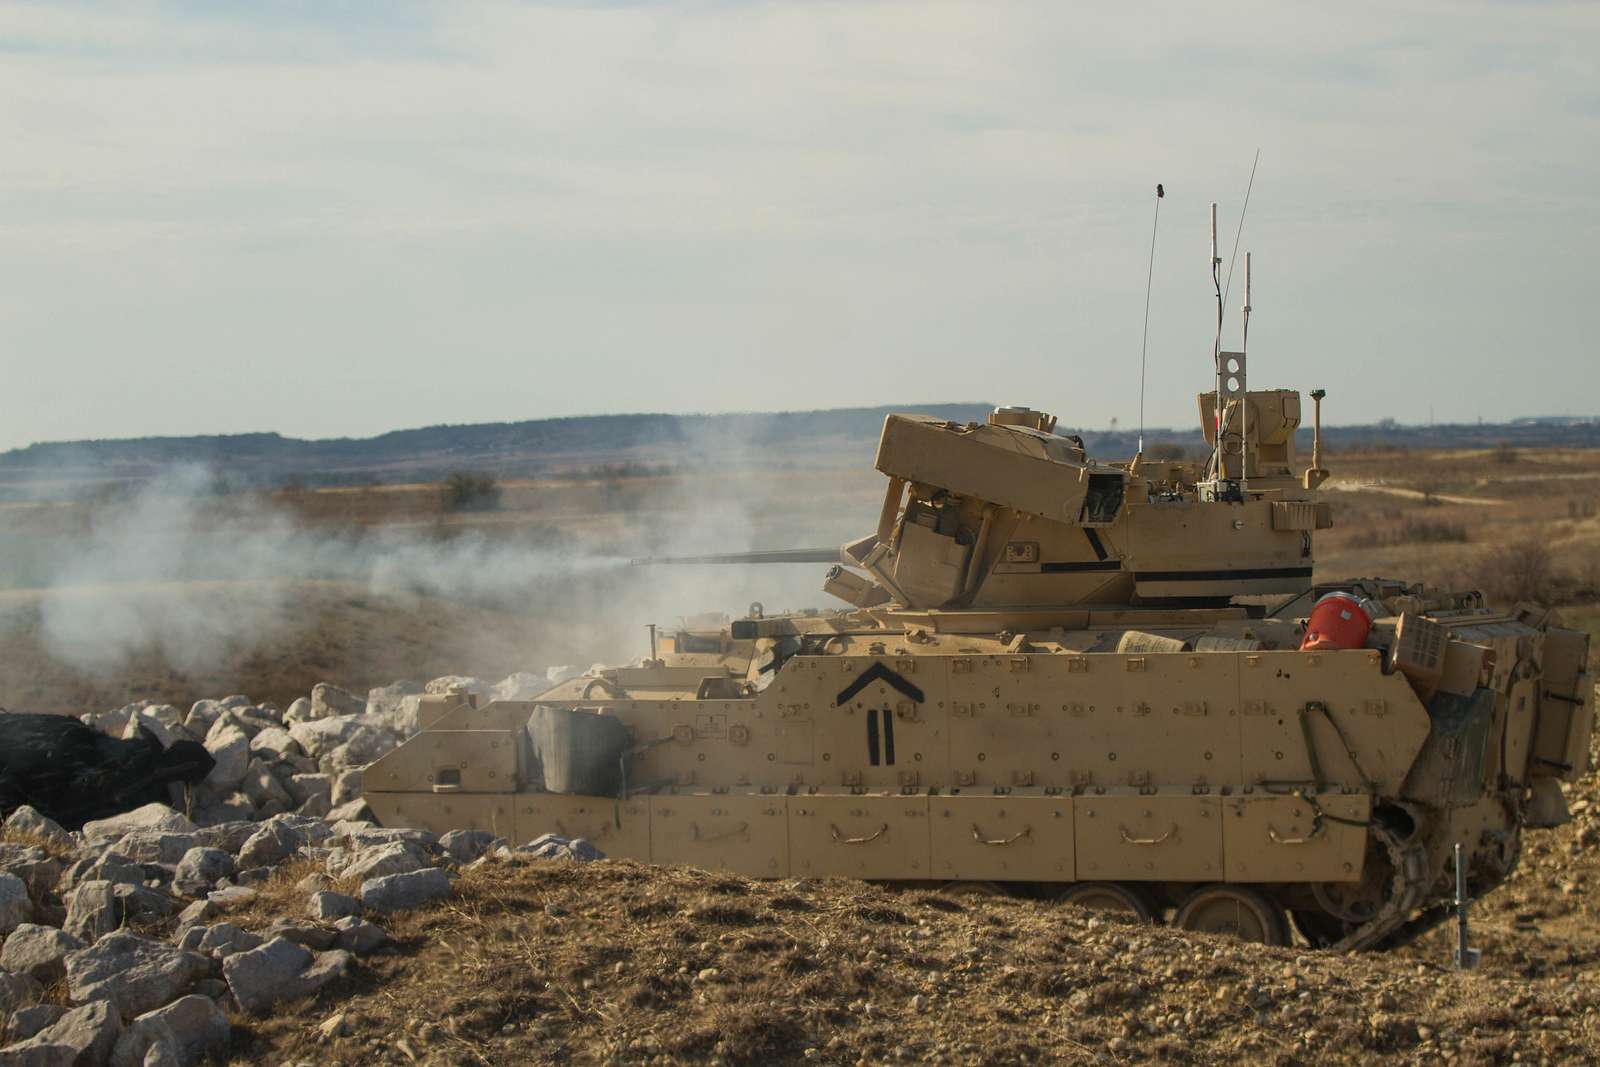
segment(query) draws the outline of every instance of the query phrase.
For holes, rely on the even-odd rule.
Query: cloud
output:
[[[1486,380],[1523,334],[1496,304],[1543,323],[1538,366],[1571,375],[1600,322],[1573,280],[1593,273],[1598,132],[1585,44],[1599,27],[1591,5],[1120,5],[906,2],[314,4],[244,8],[191,4],[7,6],[0,131],[11,150],[0,188],[0,327],[7,329],[6,369],[29,390],[0,442],[182,430],[266,429],[320,436],[434,422],[642,408],[725,409],[858,403],[972,396],[977,363],[1075,425],[1131,413],[1151,185],[1168,186],[1153,335],[1160,421],[1183,422],[1206,373],[1205,203],[1219,199],[1231,228],[1253,149],[1265,149],[1247,240],[1262,268],[1257,336],[1280,384],[1327,385],[1340,421],[1407,414],[1397,397],[1427,389],[1442,357]],[[1447,400],[1466,418],[1476,402],[1514,414],[1548,409],[1548,390],[1520,380],[1495,395]],[[1350,356],[1355,347],[1382,353],[1383,389]],[[848,385],[793,367],[850,366]],[[1526,260],[1516,278],[1496,266]]]

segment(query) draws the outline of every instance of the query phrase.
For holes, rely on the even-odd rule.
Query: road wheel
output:
[[[1230,935],[1248,942],[1279,946],[1287,943],[1287,919],[1279,906],[1259,892],[1250,888],[1218,884],[1201,888],[1192,893],[1178,910],[1173,925],[1187,931]]]
[[[1073,885],[1058,895],[1058,902],[1093,910],[1107,912],[1141,922],[1152,922],[1153,914],[1151,907],[1140,893],[1124,885],[1110,882],[1086,882]]]

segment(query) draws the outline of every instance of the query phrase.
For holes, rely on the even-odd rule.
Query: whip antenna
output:
[[[1210,269],[1217,301],[1217,324],[1213,350],[1215,391],[1214,396],[1214,437],[1210,476],[1215,484],[1220,483],[1223,476],[1222,441],[1223,412],[1221,342],[1224,300],[1219,273],[1221,260],[1217,253],[1217,204],[1213,201],[1210,206]]]
[[[1148,324],[1153,276],[1153,269],[1160,204],[1164,196],[1163,184],[1158,183],[1156,187],[1154,215],[1147,281],[1147,288],[1143,330],[1141,345],[1141,363],[1139,405],[1139,429],[1137,455],[1142,456],[1144,443],[1146,362],[1148,334]]]
[[[1236,261],[1240,238],[1249,202],[1260,154],[1259,147],[1255,154],[1240,217],[1236,231],[1235,242],[1231,256],[1227,280],[1223,290],[1222,299],[1225,304],[1228,295],[1231,291],[1231,279]]]

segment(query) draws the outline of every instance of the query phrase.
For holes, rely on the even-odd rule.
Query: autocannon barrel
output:
[[[630,559],[631,565],[717,565],[740,564],[794,564],[839,563],[840,555],[838,548],[805,548],[691,556],[643,557]]]

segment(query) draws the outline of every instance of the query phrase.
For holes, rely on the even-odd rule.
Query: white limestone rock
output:
[[[139,1016],[122,1031],[111,1054],[109,1067],[149,1067],[152,1048],[164,1044],[175,1062],[182,1067],[190,1067],[225,1051],[231,1036],[231,1027],[226,1015],[213,999],[192,993],[162,1007]]]
[[[411,872],[369,879],[362,884],[360,896],[363,903],[368,909],[389,912],[416,908],[449,896],[452,891],[451,881],[442,869],[435,867]]]
[[[22,924],[33,919],[33,906],[26,883],[14,874],[0,873],[0,935],[9,934]]]
[[[118,929],[122,921],[121,903],[115,892],[116,884],[105,880],[90,880],[76,887],[66,898],[67,911],[63,927],[67,932],[86,944],[93,944],[100,938]]]
[[[204,781],[213,792],[225,794],[239,788],[249,767],[251,738],[245,730],[236,724],[232,716],[226,715],[208,732],[204,745],[216,763]]]
[[[180,833],[191,833],[196,830],[196,825],[186,817],[164,804],[153,802],[131,811],[104,819],[91,821],[84,824],[81,834],[90,845],[104,846],[135,830],[150,830]]]
[[[281,761],[290,755],[302,755],[302,749],[289,730],[283,727],[270,727],[260,731],[251,739],[249,746],[252,756],[270,763]]]
[[[0,1018],[36,1001],[42,993],[42,985],[37,979],[25,974],[15,974],[5,971],[0,971]]]
[[[352,958],[349,953],[337,950],[317,955],[293,941],[280,937],[250,951],[234,954],[224,960],[223,973],[234,998],[247,1013],[263,1014],[277,1001],[310,995],[347,970]]]
[[[373,848],[361,849],[350,864],[342,871],[342,877],[364,881],[421,870],[431,865],[413,847],[403,842],[393,842]]]
[[[48,926],[26,923],[18,926],[7,936],[0,950],[0,969],[16,974],[25,974],[43,985],[50,985],[65,976],[65,959],[68,954],[85,947],[81,940],[62,930]]]
[[[45,816],[31,806],[23,805],[14,810],[5,820],[4,829],[11,834],[33,836],[41,838],[68,848],[76,847],[76,843],[70,833],[53,820]]]
[[[364,792],[364,769],[356,768],[341,772],[334,777],[331,801],[332,805],[338,807],[360,798]]]
[[[110,847],[113,851],[137,863],[146,864],[174,865],[199,842],[195,833],[173,832],[158,830],[134,830],[126,834]]]
[[[311,702],[310,719],[317,720],[338,716],[359,715],[366,710],[366,702],[343,689],[328,683],[318,683],[312,689],[310,698]]]
[[[0,1050],[0,1067],[98,1067],[107,1063],[122,1029],[122,1019],[115,1007],[103,1000],[66,1012],[57,1020],[27,1040]]]
[[[125,931],[117,931],[66,957],[65,964],[69,996],[74,1003],[109,1000],[124,1017],[131,1017],[160,1008],[178,997],[204,968],[203,959],[174,947]]]
[[[192,847],[181,858],[174,873],[173,888],[184,895],[198,897],[210,891],[219,880],[232,876],[236,870],[234,857],[220,848]]]

